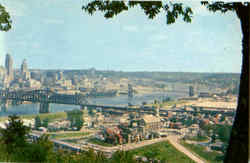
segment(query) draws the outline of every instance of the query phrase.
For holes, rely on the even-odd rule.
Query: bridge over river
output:
[[[118,111],[136,111],[134,110],[138,108],[133,107],[121,106],[108,106],[89,104],[87,97],[81,94],[67,95],[69,94],[61,94],[48,90],[40,90],[22,91],[18,91],[0,90],[0,102],[1,108],[6,108],[9,102],[11,101],[17,104],[20,104],[25,101],[35,103],[40,103],[39,112],[42,113],[46,113],[50,112],[49,105],[51,103],[59,104],[78,105],[82,107],[80,108],[88,107],[86,108],[100,109],[104,111],[111,111],[111,112],[115,110]],[[147,111],[152,111],[152,108],[150,109],[145,110]]]
[[[55,92],[48,90],[40,90],[22,91],[16,91],[0,90],[0,97],[1,107],[8,107],[5,105],[7,105],[9,101],[13,101],[18,104],[23,102],[26,101],[34,103],[40,103],[39,113],[48,113],[49,111],[49,104],[51,103],[62,104],[75,105],[79,105],[88,104],[87,98],[84,96],[80,94],[69,95],[67,94],[59,94]]]
[[[81,107],[82,110],[85,106],[86,107],[90,109],[99,109],[105,112],[117,113],[117,112],[121,111],[130,112],[139,111],[147,113],[151,113],[156,111],[156,108],[151,107],[135,106],[130,106],[120,105],[122,106],[102,105],[90,104],[87,99],[87,97],[81,94],[67,95],[69,94],[61,94],[48,90],[40,90],[22,91],[18,91],[0,90],[0,104],[2,109],[6,107],[10,100],[18,104],[23,102],[26,101],[34,103],[40,103],[39,112],[42,113],[49,113],[50,109],[49,104],[51,103],[60,104],[77,105]],[[172,108],[171,110],[167,110],[162,108],[159,109],[160,113],[161,114],[165,114],[169,112],[169,111],[174,112],[197,112],[197,109],[190,111],[184,109],[176,108]],[[202,109],[204,108],[199,107],[199,112],[204,112],[206,111]],[[213,111],[219,112],[223,112],[226,110],[222,109],[224,110],[215,110]]]

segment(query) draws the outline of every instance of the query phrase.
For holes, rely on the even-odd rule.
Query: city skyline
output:
[[[49,71],[60,71],[60,72],[64,71],[85,70],[89,70],[94,69],[96,71],[104,71],[125,72],[162,72],[179,73],[175,71],[131,71],[115,70],[97,69],[95,67],[91,67],[83,69],[62,69],[64,68],[58,69],[59,68],[51,69],[47,69],[29,68],[28,69],[27,60],[25,57],[22,61],[21,65],[18,66],[20,67],[13,67],[13,62],[14,60],[8,52],[5,57],[5,64],[6,64],[7,60],[9,60],[10,59],[6,59],[7,57],[11,57],[11,60],[12,64],[11,68],[13,72],[16,71],[16,70],[21,72],[22,73],[23,73],[30,70],[32,71],[36,70]],[[190,73],[213,73],[216,74],[216,73],[220,74],[241,74],[237,72],[190,72]],[[0,66],[1,67],[5,68],[8,73],[8,69],[6,66],[6,65],[1,65]],[[189,73],[184,71],[178,71],[181,73]]]
[[[2,1],[8,11],[9,9],[13,22],[13,29],[6,33],[0,32],[0,40],[2,44],[0,55],[1,66],[3,64],[5,55],[8,53],[12,56],[14,61],[13,66],[18,69],[21,66],[22,60],[26,58],[30,69],[88,69],[93,67],[99,70],[132,71],[152,71],[181,72],[230,72],[239,73],[241,69],[241,34],[239,21],[234,13],[230,13],[222,15],[221,13],[212,13],[208,11],[198,3],[193,2],[186,5],[191,5],[194,11],[192,23],[188,24],[179,19],[176,24],[170,25],[166,25],[166,19],[163,12],[153,20],[149,20],[138,7],[134,9],[118,16],[110,20],[106,20],[101,13],[92,16],[88,15],[81,10],[82,2],[72,2],[67,0],[51,2],[47,1],[41,1],[21,3],[15,0],[11,2]],[[46,6],[47,12],[42,12]]]

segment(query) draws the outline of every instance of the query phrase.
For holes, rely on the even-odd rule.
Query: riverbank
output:
[[[56,119],[66,119],[67,115],[66,112],[57,112],[53,113],[47,113],[39,114],[25,115],[21,115],[19,116],[23,119],[33,119],[37,116],[39,116],[41,120],[45,120],[43,119],[48,118],[49,121],[52,121]],[[0,122],[3,121],[7,120],[8,118],[8,116],[3,116],[5,117],[0,117]]]

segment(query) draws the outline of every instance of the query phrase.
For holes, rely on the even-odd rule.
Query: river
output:
[[[171,98],[171,99],[175,99],[181,97],[185,97],[188,95],[184,93],[170,92],[166,93],[160,92],[155,92],[157,93],[143,94],[138,94],[133,97],[131,101],[132,104],[135,105],[142,104],[142,102],[152,103],[155,100],[162,100],[164,96],[165,97],[167,96]],[[20,105],[14,106],[10,106],[5,110],[1,110],[0,113],[0,117],[16,114],[17,115],[21,115],[38,114],[39,112],[39,104],[22,104]],[[128,104],[128,96],[124,95],[120,96],[110,97],[106,97],[90,98],[88,103],[92,104],[105,105],[118,106],[124,105],[124,106]],[[50,112],[58,112],[71,110],[76,109],[80,109],[80,106],[74,105],[54,104],[50,104]]]

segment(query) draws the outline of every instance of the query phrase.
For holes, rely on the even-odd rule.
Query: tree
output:
[[[239,92],[237,109],[235,118],[233,126],[229,145],[225,159],[225,162],[242,162],[242,159],[247,162],[248,158],[248,139],[248,130],[249,122],[248,118],[249,114],[248,104],[249,100],[247,99],[248,95],[248,87],[249,79],[248,81],[249,68],[248,70],[249,62],[249,28],[250,6],[250,2],[214,2],[202,1],[201,4],[206,6],[209,10],[213,12],[220,11],[223,13],[230,11],[236,12],[237,15],[241,23],[241,27],[243,36],[242,45],[242,67],[241,72]],[[162,11],[166,12],[167,24],[174,23],[177,18],[181,15],[185,22],[191,22],[192,15],[192,11],[190,7],[183,7],[183,3],[174,3],[170,1],[164,4],[160,1],[147,1],[143,2],[137,1],[130,1],[126,4],[125,2],[121,1],[96,1],[88,2],[87,4],[82,6],[82,9],[91,15],[98,10],[104,13],[104,18],[111,18],[126,10],[135,6],[139,5],[149,19],[153,19],[156,15]],[[10,17],[8,13],[2,5],[0,5],[0,30],[4,31],[8,31],[11,27],[11,22]]]
[[[35,129],[40,129],[38,128],[42,126],[42,124],[41,120],[39,116],[36,116],[35,119]]]
[[[48,140],[48,135],[43,135],[40,137],[34,142],[28,142],[27,137],[31,128],[24,126],[22,121],[19,117],[15,116],[9,116],[9,122],[7,125],[6,129],[2,129],[1,131],[1,135],[2,135],[0,140],[1,144],[0,153],[0,159],[1,161],[22,162],[52,162],[48,160],[53,160],[53,154],[54,156],[53,149],[53,143]]]
[[[75,124],[75,128],[76,126],[77,130],[80,130],[81,129],[83,125],[83,121],[82,118],[77,118]]]
[[[211,137],[211,143],[215,143],[216,137],[216,135],[214,133]]]
[[[249,122],[248,118],[249,114],[248,104],[249,100],[247,99],[248,95],[248,87],[249,79],[248,81],[249,68],[248,70],[249,62],[249,35],[250,3],[248,2],[214,2],[202,1],[201,4],[207,7],[209,11],[214,12],[219,11],[223,13],[230,11],[236,12],[237,15],[241,23],[241,27],[243,36],[242,43],[242,64],[238,102],[237,108],[236,115],[233,126],[229,145],[225,159],[225,162],[242,162],[243,158],[246,162],[248,159],[248,141],[248,130]],[[145,2],[135,1],[130,1],[126,4],[125,2],[121,1],[93,1],[88,3],[82,7],[83,10],[91,15],[98,10],[104,13],[104,18],[111,18],[117,15],[123,11],[127,11],[130,7],[131,8],[135,6],[140,6],[149,19],[152,19],[158,14],[162,11],[166,12],[167,24],[174,23],[176,19],[180,16],[182,16],[185,22],[191,22],[192,15],[192,11],[190,7],[186,7],[184,8],[182,3],[174,3],[170,1],[164,4],[160,1],[149,1]]]
[[[48,127],[49,119],[47,118],[46,117],[43,121],[42,126],[46,128]]]
[[[7,153],[10,154],[16,150],[16,148],[23,147],[27,145],[27,134],[29,133],[30,129],[29,127],[24,126],[22,120],[18,117],[14,115],[15,116],[9,116],[9,122],[10,123],[6,124],[6,129],[4,129],[0,130],[1,135],[1,144],[3,144],[6,148]]]
[[[218,136],[218,137],[222,142],[227,143],[229,140],[231,131],[231,127],[226,125],[218,125],[216,132],[217,132]]]
[[[116,162],[123,163],[136,163],[137,161],[133,158],[133,154],[131,152],[127,151],[118,151],[120,150],[117,151],[113,154],[111,159],[111,163],[118,163]]]
[[[143,101],[142,104],[143,106],[148,104],[146,103],[148,102]]]
[[[29,145],[25,148],[23,149],[24,153],[24,160],[28,162],[52,162],[50,161],[54,160],[53,153],[53,143],[49,141],[49,139],[48,135],[42,135],[42,136],[38,138],[35,142],[29,143]]]
[[[80,130],[83,124],[83,112],[79,110],[74,110],[70,111],[67,111],[67,118],[71,123],[71,127],[76,127],[78,131],[79,130]]]
[[[9,31],[7,30],[11,29],[11,27],[12,21],[11,21],[9,13],[5,10],[5,7],[0,4],[0,31]]]

